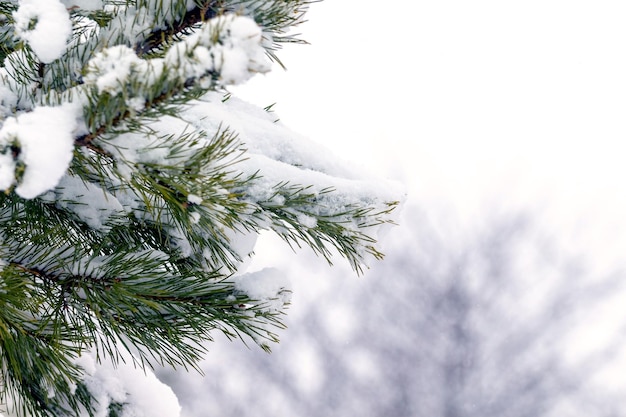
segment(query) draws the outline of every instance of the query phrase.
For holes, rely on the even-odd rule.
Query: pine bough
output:
[[[251,253],[256,236],[265,229],[277,233],[291,246],[307,246],[330,261],[334,251],[344,256],[359,273],[369,259],[383,257],[375,247],[378,229],[391,222],[390,214],[397,202],[397,192],[375,182],[356,180],[317,148],[275,122],[274,115],[229,96],[224,88],[268,71],[282,43],[302,41],[288,34],[289,29],[302,21],[308,0],[16,0],[0,2],[0,79],[0,236],[0,352],[2,400],[22,414],[39,416],[84,415],[119,416],[126,400],[107,391],[94,369],[104,363],[119,365],[130,361],[140,368],[157,364],[195,368],[215,330],[234,338],[251,337],[264,348],[278,339],[273,328],[282,328],[280,317],[289,300],[289,286],[274,270],[249,275],[237,270]]]

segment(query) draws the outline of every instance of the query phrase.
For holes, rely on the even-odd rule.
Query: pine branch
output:
[[[156,50],[165,50],[164,46],[170,43],[173,39],[178,39],[183,35],[191,33],[193,28],[197,26],[198,24],[217,16],[222,13],[224,5],[224,0],[203,0],[192,9],[186,12],[182,18],[166,25],[166,27],[155,30],[147,37],[141,41],[135,44],[134,49],[137,55],[141,57],[149,55]]]
[[[90,104],[86,109],[85,117],[89,132],[77,138],[75,142],[77,146],[88,146],[95,139],[123,122],[138,116],[149,117],[159,117],[166,113],[175,111],[178,105],[192,100],[224,83],[220,79],[223,60],[219,51],[229,41],[230,33],[229,26],[235,18],[224,18],[208,22],[202,29],[203,35],[193,38],[189,38],[182,44],[170,49],[163,59],[142,60],[134,53],[120,48],[108,53],[104,52],[90,62],[85,80],[88,87],[86,91]],[[131,69],[127,79],[121,79],[114,85],[100,86],[101,77],[108,75],[106,66],[115,65],[111,63],[113,53],[118,59],[129,60]],[[261,71],[265,70],[261,63],[255,62],[256,57],[251,54],[248,58],[253,66]],[[206,51],[210,59],[198,56],[196,50]],[[244,39],[253,46],[260,47],[254,39]],[[136,103],[137,99],[142,101],[139,109]],[[255,70],[249,68],[251,75]]]
[[[170,85],[164,80],[156,83],[167,85],[168,89],[160,94],[145,101],[142,112],[135,109],[130,109],[127,104],[114,97],[110,97],[106,92],[103,96],[95,92],[93,95],[95,103],[92,105],[96,108],[100,108],[104,105],[99,103],[96,100],[109,101],[109,100],[115,104],[106,103],[105,106],[121,108],[123,110],[105,119],[105,123],[91,127],[90,132],[80,136],[75,139],[75,145],[79,147],[85,147],[103,155],[109,155],[103,149],[93,144],[93,141],[118,127],[131,119],[144,118],[150,119],[158,115],[163,115],[176,110],[176,105],[182,102],[188,102],[198,97],[202,93],[194,88],[194,79],[189,79],[184,82]],[[141,125],[141,121],[137,120],[134,122]],[[92,121],[95,116],[91,116]],[[88,124],[93,125],[93,121]]]
[[[216,330],[233,339],[251,339],[268,351],[267,341],[278,341],[275,329],[284,328],[281,317],[290,300],[279,275],[248,275],[272,284],[260,293],[235,272],[251,249],[238,240],[271,229],[292,246],[309,246],[329,262],[336,251],[360,273],[368,257],[381,258],[371,228],[391,222],[388,214],[398,204],[328,186],[292,184],[281,160],[271,182],[262,177],[265,166],[245,165],[256,161],[256,154],[248,160],[236,133],[220,124],[220,109],[201,113],[201,96],[270,69],[269,59],[282,42],[300,42],[286,31],[301,22],[310,0],[199,0],[187,11],[189,0],[108,1],[102,10],[59,9],[66,31],[52,57],[36,43],[14,37],[13,24],[31,31],[27,10],[18,24],[10,19],[22,2],[0,2],[0,14],[7,16],[0,29],[1,53],[7,53],[0,76],[4,83],[0,105],[0,181],[8,191],[0,195],[0,369],[4,385],[0,387],[0,398],[15,397],[22,412],[38,416],[64,416],[85,409],[90,415],[97,408],[75,359],[85,352],[116,364],[127,359],[144,368],[163,363],[173,367],[196,368]],[[98,413],[122,414],[124,403],[103,404]],[[32,149],[48,145],[65,151],[57,159]],[[55,178],[48,183],[47,178],[27,176],[39,171]],[[274,124],[259,133],[271,135]]]
[[[12,15],[17,9],[17,4],[5,2],[0,2],[0,13],[1,17],[0,30],[0,63],[2,63],[6,57],[16,49],[17,44],[15,40]]]
[[[84,336],[74,328],[63,326],[55,326],[39,315],[42,306],[46,306],[48,299],[45,287],[30,279],[32,273],[11,264],[2,269],[2,284],[3,293],[0,299],[0,364],[3,370],[3,383],[0,398],[4,398],[9,393],[16,403],[16,407],[24,414],[35,416],[66,415],[82,406],[89,410],[91,406],[91,397],[79,394],[72,395],[71,385],[80,381],[82,371],[70,361],[79,354],[79,349],[73,342]]]
[[[275,185],[273,193],[267,199],[256,201],[255,196],[246,196],[258,209],[254,215],[263,218],[267,217],[271,225],[270,228],[289,244],[301,247],[301,242],[332,264],[332,253],[329,248],[335,248],[350,264],[357,273],[363,273],[367,255],[379,260],[384,256],[375,247],[376,240],[366,233],[366,229],[383,224],[394,224],[387,216],[391,213],[400,202],[388,202],[379,207],[373,204],[341,204],[336,199],[335,190],[329,187],[315,192],[311,186],[292,185],[288,181]]]

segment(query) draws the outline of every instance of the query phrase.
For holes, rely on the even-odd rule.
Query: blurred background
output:
[[[414,1],[328,0],[313,4],[300,33],[311,44],[288,46],[280,56],[288,71],[276,66],[273,72],[233,91],[237,96],[264,107],[272,103],[283,124],[319,143],[358,168],[406,185],[408,195],[398,223],[381,244],[387,257],[358,278],[339,257],[332,268],[306,250],[295,253],[270,235],[262,235],[250,271],[273,265],[286,271],[295,290],[286,321],[288,325],[271,355],[218,337],[202,366],[206,375],[161,375],[177,392],[185,416],[372,416],[417,417],[626,416],[626,218],[626,146],[626,46],[625,3],[618,1],[547,0],[509,1]]]

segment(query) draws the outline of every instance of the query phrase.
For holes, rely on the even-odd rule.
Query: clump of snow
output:
[[[232,84],[244,81],[249,78],[250,73],[265,72],[269,71],[269,62],[265,55],[265,49],[261,46],[262,36],[262,32],[258,25],[250,18],[244,17],[232,17],[227,28],[227,32],[230,36],[222,49],[220,75],[223,81],[228,84]]]
[[[260,271],[245,274],[233,277],[235,285],[235,290],[248,296],[250,299],[257,300],[264,311],[271,312],[277,312],[282,310],[286,304],[290,304],[291,294],[291,283],[283,272],[274,268],[266,268]]]
[[[67,170],[73,157],[74,141],[73,133],[77,126],[77,116],[80,108],[71,103],[56,107],[37,107],[31,112],[25,113],[6,119],[0,131],[0,146],[10,150],[0,157],[0,188],[7,189],[15,182],[15,170],[17,166],[9,147],[15,146],[19,149],[16,160],[24,164],[24,171],[20,181],[15,190],[17,194],[24,198],[31,199],[55,187]]]
[[[12,14],[15,20],[15,32],[17,36],[27,42],[33,51],[42,62],[49,63],[57,59],[65,52],[68,40],[72,31],[72,26],[69,15],[64,4],[57,0],[20,0],[18,10]]]
[[[188,202],[194,204],[201,204],[203,200],[202,201],[202,197],[193,194],[189,194],[187,198]]]
[[[41,197],[46,197],[49,193],[51,199],[59,206],[70,210],[89,226],[93,229],[100,230],[108,230],[112,217],[120,213],[124,213],[124,208],[117,198],[97,185],[83,181],[84,180],[66,175],[61,180],[55,189]],[[85,201],[90,202],[85,205]]]
[[[139,58],[132,49],[124,45],[118,45],[106,49],[95,55],[89,62],[87,68],[87,72],[84,78],[85,84],[93,84],[97,86],[99,92],[107,92],[113,96],[124,91],[125,85],[129,80],[132,74],[150,74],[148,61]]]
[[[246,232],[234,230],[224,230],[231,248],[233,248],[239,256],[240,262],[237,266],[236,274],[239,275],[245,273],[252,261],[254,254],[254,250],[258,237],[258,232]]]
[[[332,150],[295,132],[285,125],[276,121],[277,117],[275,113],[266,111],[259,107],[232,96],[227,101],[219,92],[211,92],[202,97],[201,101],[194,103],[185,112],[185,117],[198,129],[213,132],[223,126],[227,126],[238,134],[239,138],[247,150],[247,155],[254,154],[262,154],[273,160],[300,167],[302,171],[309,170],[324,172],[330,175],[345,178],[367,178],[372,176],[361,170],[333,154]]]
[[[131,417],[175,417],[180,416],[181,409],[176,396],[169,386],[162,383],[150,370],[138,368],[133,365],[132,359],[118,363],[116,367],[107,361],[100,362],[95,358],[95,354],[86,353],[77,359],[76,363],[82,367],[85,373],[85,377],[83,381],[96,400],[94,417],[109,417],[109,406],[114,403],[124,404],[122,416]]]
[[[222,84],[237,84],[245,81],[257,73],[264,73],[270,71],[270,63],[265,54],[265,50],[262,45],[262,31],[253,20],[245,16],[225,15],[210,20],[203,25],[201,29],[171,47],[165,57],[166,66],[176,71],[181,79],[195,78],[199,81],[210,80],[213,73],[218,73]]]
[[[173,45],[168,51],[163,59],[158,58],[147,60],[139,58],[134,50],[124,45],[119,45],[104,49],[89,61],[84,79],[86,84],[97,86],[98,91],[116,95],[126,90],[128,84],[135,84],[136,94],[141,94],[142,89],[147,88],[166,71],[168,76],[186,82],[191,79],[202,85],[212,82],[215,74],[219,74],[219,79],[222,84],[234,84],[244,82],[255,74],[269,71],[271,65],[262,45],[262,31],[252,19],[240,16],[226,15],[209,20],[197,31]],[[136,95],[128,98],[130,107],[140,110],[143,103]]]

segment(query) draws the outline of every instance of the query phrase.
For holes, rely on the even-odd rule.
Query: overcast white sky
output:
[[[478,224],[489,219],[488,210],[509,210],[521,207],[534,207],[569,240],[586,239],[590,245],[600,245],[624,235],[626,220],[622,220],[626,207],[625,167],[626,107],[626,4],[619,1],[459,1],[412,1],[329,0],[311,5],[308,21],[300,30],[311,45],[288,47],[281,56],[289,71],[275,70],[267,76],[259,76],[237,94],[263,105],[277,103],[275,108],[282,121],[300,133],[322,142],[344,157],[389,177],[401,180],[408,186],[412,204],[450,204],[460,224]],[[614,245],[597,249],[599,257],[621,257],[622,249]]]

